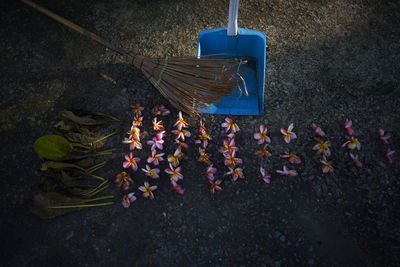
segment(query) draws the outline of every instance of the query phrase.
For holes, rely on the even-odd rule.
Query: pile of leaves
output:
[[[39,192],[35,196],[31,206],[31,211],[42,218],[53,218],[60,215],[83,208],[110,205],[114,202],[105,200],[113,198],[113,195],[96,196],[109,187],[108,180],[94,173],[104,166],[108,163],[102,159],[104,155],[108,155],[112,154],[112,150],[102,150],[106,139],[118,133],[118,131],[103,135],[101,127],[110,123],[120,121],[116,118],[107,114],[85,111],[75,111],[63,110],[58,115],[59,122],[54,127],[56,134],[45,135],[38,138],[34,144],[34,149],[44,161],[41,165],[40,174],[45,178],[43,183],[37,184]]]

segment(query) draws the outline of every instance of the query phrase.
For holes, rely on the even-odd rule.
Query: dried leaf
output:
[[[113,121],[121,121],[116,118],[112,116],[101,113],[85,111],[77,111],[73,112],[68,110],[63,110],[58,115],[59,119],[63,121],[68,120],[80,125],[92,126],[105,124],[109,123]]]
[[[41,157],[52,160],[61,160],[68,156],[71,156],[73,152],[73,149],[70,143],[64,138],[60,136],[56,135],[45,135],[40,137],[35,141],[34,145],[34,149]]]

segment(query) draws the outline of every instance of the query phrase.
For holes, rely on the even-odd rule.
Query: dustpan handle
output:
[[[237,22],[238,12],[239,4],[239,0],[230,0],[229,9],[228,24],[227,31],[227,35],[230,36],[237,36],[237,31],[238,27]]]

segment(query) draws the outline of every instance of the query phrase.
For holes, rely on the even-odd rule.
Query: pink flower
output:
[[[135,149],[142,149],[142,145],[139,139],[131,139],[125,138],[122,142],[122,143],[127,144],[129,144],[129,147],[131,151]]]
[[[151,178],[155,179],[159,178],[159,175],[160,169],[156,168],[155,169],[151,169],[149,165],[146,164],[146,169],[142,168],[142,171],[145,172],[145,175]]]
[[[283,176],[290,177],[297,176],[298,174],[296,170],[289,170],[286,166],[285,164],[283,167],[283,170],[277,170],[275,171]]]
[[[157,189],[158,188],[155,184],[155,186],[150,186],[148,182],[144,182],[144,186],[140,186],[139,189],[139,190],[143,192],[142,196],[145,198],[155,199],[154,198],[154,196],[153,191]]]
[[[267,151],[268,144],[265,144],[265,145],[257,150],[254,154],[258,157],[260,158],[265,157],[271,157],[272,155],[271,153]]]
[[[290,143],[291,141],[292,140],[297,138],[296,134],[293,132],[292,131],[294,127],[292,122],[287,129],[285,128],[281,128],[280,130],[283,135],[284,139],[284,140],[286,143]]]
[[[129,139],[134,139],[140,141],[140,129],[136,126],[132,126],[129,132],[128,131],[129,137]]]
[[[387,144],[385,145],[389,144],[389,141],[390,135],[386,134],[385,136],[385,133],[383,129],[379,129],[378,131],[379,135],[379,139],[385,144]]]
[[[216,173],[217,169],[213,167],[212,163],[211,165],[206,168],[206,174],[208,178],[208,180],[214,180],[214,174]]]
[[[313,128],[315,136],[316,135],[318,135],[322,137],[325,136],[325,132],[318,126],[314,123],[312,123],[311,127]]]
[[[178,119],[174,125],[175,126],[176,126],[178,130],[182,130],[182,128],[188,128],[189,124],[186,122],[184,120],[182,116],[181,110],[180,112],[179,110]]]
[[[229,167],[229,171],[224,174],[224,176],[231,175],[233,180],[234,181],[235,181],[239,178],[244,179],[243,171],[242,168],[233,168]]]
[[[239,132],[237,131],[241,131],[240,130],[238,126],[232,119],[227,117],[226,119],[225,117],[225,122],[220,125],[224,128],[225,128],[225,132],[228,133],[230,131],[234,133]]]
[[[165,136],[165,131],[160,131],[158,132],[157,132],[155,137],[160,140],[162,140]]]
[[[188,147],[189,146],[185,143],[177,139],[175,139],[175,144],[179,147],[187,149]]]
[[[165,116],[170,114],[170,111],[163,105],[157,105],[153,107],[152,112],[155,116],[162,115],[160,116]]]
[[[183,175],[180,173],[181,169],[181,167],[177,167],[175,170],[174,167],[170,164],[169,163],[169,168],[165,169],[164,171],[169,174],[170,174],[170,179],[176,182],[183,179]]]
[[[234,151],[238,151],[239,150],[238,147],[235,146],[235,140],[233,139],[226,139],[223,141],[223,145],[219,148],[219,152],[220,152],[225,155],[226,154],[230,154]]]
[[[270,182],[271,174],[270,174],[262,167],[260,167],[260,172],[262,177],[260,178],[265,182],[269,184]]]
[[[312,149],[317,151],[317,154],[321,154],[327,157],[329,157],[331,154],[331,152],[329,148],[331,146],[331,142],[330,141],[326,141],[324,142],[321,140],[317,138],[315,138],[317,141],[318,142]]]
[[[129,208],[130,204],[134,202],[136,200],[136,196],[133,195],[136,193],[132,192],[126,195],[123,195],[122,202],[122,206],[125,208]]]
[[[116,176],[116,180],[114,181],[117,186],[123,188],[123,190],[128,190],[130,186],[133,182],[133,181],[129,175],[125,172],[122,172]]]
[[[162,153],[156,154],[157,153],[156,150],[152,150],[152,155],[151,155],[147,158],[147,162],[149,163],[153,163],[154,166],[159,165],[159,162],[164,160],[165,159],[161,157],[166,153]]]
[[[361,145],[357,139],[357,138],[353,136],[351,137],[347,137],[348,141],[343,144],[342,147],[346,147],[345,146],[350,149],[355,149],[360,150],[361,146]]]
[[[292,153],[285,152],[285,154],[281,155],[280,154],[280,158],[287,158],[290,163],[296,164],[300,164],[301,162],[300,158],[296,155]]]
[[[182,195],[184,194],[184,190],[182,188],[179,184],[176,183],[171,187],[170,191],[174,191],[181,195]]]
[[[153,137],[152,140],[148,140],[146,143],[148,144],[146,145],[151,145],[151,150],[155,150],[157,148],[162,151],[163,147],[164,140],[160,139],[156,138],[158,137]]]
[[[179,140],[185,141],[185,137],[190,137],[191,135],[192,134],[188,131],[183,129],[181,130],[182,129],[178,129],[170,131],[176,136],[175,139],[177,140],[181,139]]]
[[[242,159],[238,158],[236,158],[236,153],[234,149],[230,154],[224,154],[224,158],[225,156],[224,162],[225,166],[233,168],[234,167],[237,165],[242,163]]]
[[[198,159],[197,160],[198,162],[202,162],[206,164],[206,165],[210,165],[211,163],[210,159],[211,155],[211,154],[205,152],[205,149],[202,149],[200,146],[199,148],[199,153],[200,155]]]
[[[213,139],[204,131],[203,131],[199,133],[201,134],[199,135],[198,136],[199,140],[198,138],[195,142],[197,144],[202,144],[203,147],[206,148],[208,144],[208,141]]]
[[[235,137],[235,133],[234,132],[231,132],[225,136],[229,139],[228,140],[236,138]]]
[[[260,125],[259,127],[260,131],[255,133],[253,135],[256,140],[258,140],[257,144],[270,143],[271,143],[271,139],[267,136],[267,129],[264,125]]]
[[[352,163],[359,168],[362,168],[363,166],[363,165],[359,160],[359,159],[358,155],[354,155],[351,153],[349,153],[349,154],[352,159]]]
[[[333,173],[334,171],[334,169],[332,165],[334,163],[331,161],[327,161],[326,157],[324,155],[320,161],[322,164],[322,172],[325,173]]]
[[[386,153],[385,156],[389,163],[390,164],[394,163],[393,162],[394,156],[395,151],[390,149],[391,148],[388,148]]]
[[[173,165],[171,166],[177,167],[179,164],[179,160],[183,158],[184,154],[181,152],[181,148],[179,146],[175,151],[173,155],[169,154],[167,158],[168,162]]]
[[[347,134],[347,135],[352,136],[354,135],[354,130],[352,128],[353,124],[352,126],[352,121],[348,119],[346,119],[344,128]]]
[[[156,131],[160,131],[164,130],[164,128],[162,120],[158,121],[157,122],[157,117],[154,117],[152,122],[153,124],[153,130]]]
[[[139,127],[137,126],[142,126],[143,116],[139,116],[135,115],[132,120],[132,126]]]
[[[199,131],[200,133],[205,132],[206,132],[206,128],[205,125],[201,119],[200,120]]]
[[[134,105],[130,105],[130,106],[132,109],[132,113],[136,114],[136,115],[140,116],[142,111],[145,109],[139,105],[141,104],[136,104]]]
[[[138,163],[140,162],[140,158],[136,157],[133,157],[133,155],[131,152],[130,155],[125,155],[125,160],[127,160],[123,162],[123,168],[127,168],[131,167],[133,171],[136,171],[138,167],[137,164]]]
[[[209,180],[210,186],[210,193],[213,194],[217,191],[222,191],[222,189],[219,185],[223,182],[221,180],[217,180],[215,181]]]

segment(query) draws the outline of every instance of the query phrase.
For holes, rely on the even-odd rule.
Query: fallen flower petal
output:
[[[179,161],[182,157],[183,159],[183,152],[182,154],[181,149],[179,146],[175,151],[173,155],[169,154],[167,158],[168,162],[172,164],[172,166],[177,167],[179,165]]]
[[[383,129],[379,129],[378,131],[379,135],[379,138],[384,144],[388,145],[389,143],[390,135],[386,134],[385,136],[385,133]]]
[[[260,125],[259,128],[260,131],[253,134],[254,139],[256,139],[258,144],[269,143],[271,143],[271,139],[267,136],[267,129],[264,125]]]
[[[122,143],[129,144],[129,148],[131,151],[135,149],[142,149],[142,145],[140,141],[138,139],[134,139],[126,138],[122,141]]]
[[[260,167],[260,172],[262,177],[261,178],[263,181],[269,184],[270,182],[271,174],[268,173],[265,169],[266,168]]]
[[[209,180],[210,186],[210,193],[213,194],[217,191],[222,191],[222,189],[219,185],[223,182],[220,180],[215,180],[217,181]]]
[[[129,106],[132,108],[132,113],[136,114],[136,115],[140,116],[142,111],[145,109],[139,105],[141,104],[136,104],[134,105]]]
[[[326,157],[324,155],[320,161],[322,164],[322,172],[325,173],[333,173],[334,171],[334,169],[332,165],[334,163],[331,161],[327,161]]]
[[[210,179],[210,177],[214,178],[214,175],[217,171],[217,169],[213,167],[212,163],[211,165],[207,167],[206,172],[206,174],[209,180],[213,180],[215,179]]]
[[[227,154],[231,154],[233,151],[237,151],[239,150],[238,147],[235,146],[235,140],[233,139],[226,139],[223,141],[223,145],[219,148],[219,152],[223,154],[223,155]]]
[[[132,126],[129,132],[128,131],[129,137],[129,139],[133,139],[140,140],[140,129],[136,126]]]
[[[313,128],[315,136],[316,135],[318,135],[322,137],[325,136],[325,132],[318,126],[314,123],[312,123],[311,127]]]
[[[395,151],[390,149],[391,148],[388,148],[386,153],[385,156],[389,163],[390,164],[392,164],[394,159],[394,155]]]
[[[285,128],[281,128],[280,130],[283,135],[284,140],[286,143],[290,143],[291,141],[292,140],[297,138],[296,134],[293,132],[292,131],[294,127],[292,122],[287,129]]]
[[[233,168],[237,165],[240,164],[242,164],[242,159],[238,158],[236,158],[236,153],[234,149],[230,154],[224,154],[224,162],[225,166]]]
[[[243,171],[242,168],[233,168],[229,167],[229,171],[224,174],[224,176],[231,175],[233,180],[234,181],[235,181],[239,178],[244,179]]]
[[[227,117],[226,119],[225,117],[225,122],[220,125],[225,129],[226,134],[227,133],[230,131],[233,133],[235,133],[239,131],[240,130],[238,126],[232,119]]]
[[[179,194],[183,195],[184,194],[184,190],[182,188],[179,184],[176,183],[171,187],[170,191],[174,191],[178,193]]]
[[[165,169],[164,171],[168,174],[170,174],[170,179],[176,182],[183,179],[183,175],[180,173],[181,169],[181,167],[177,167],[175,170],[174,168],[171,163],[170,165],[169,163],[169,168]]]
[[[200,124],[199,127],[199,131],[200,133],[205,132],[206,132],[206,128],[204,123],[203,122],[201,118],[199,124]]]
[[[159,116],[157,115],[165,116],[170,114],[170,111],[163,105],[157,105],[153,107],[152,112],[154,115]]]
[[[178,140],[180,139],[181,141],[185,141],[185,137],[190,137],[191,135],[192,134],[188,131],[183,129],[182,130],[178,129],[170,131],[176,136],[175,139]]]
[[[157,154],[156,150],[152,150],[152,154],[147,158],[147,162],[150,163],[152,163],[154,165],[159,165],[159,162],[164,160],[165,159],[161,156],[165,155],[165,153],[161,153]]]
[[[198,159],[197,160],[198,162],[202,162],[206,164],[206,165],[210,165],[211,163],[210,159],[211,155],[211,154],[205,152],[205,149],[204,149],[200,147],[199,148],[199,153],[200,155]]]
[[[178,119],[174,125],[175,126],[176,126],[178,130],[182,130],[182,128],[188,128],[189,124],[186,122],[184,120],[182,116],[182,112],[180,111],[179,110]]]
[[[123,195],[122,200],[122,206],[125,208],[129,208],[130,204],[134,202],[136,200],[136,196],[134,194],[136,193],[132,192],[126,195]]]
[[[280,158],[287,158],[290,163],[296,164],[300,164],[301,162],[300,158],[296,155],[292,153],[285,152],[285,154],[281,155],[280,154]]]
[[[148,182],[144,182],[144,186],[140,186],[139,189],[139,190],[143,192],[142,196],[145,198],[155,199],[154,198],[154,196],[153,191],[157,189],[157,186],[150,186]]]
[[[317,138],[315,138],[317,141],[318,142],[312,149],[317,151],[317,154],[321,154],[327,157],[329,157],[331,154],[331,152],[329,148],[331,146],[331,142],[330,141],[326,141],[324,142],[321,140]]]
[[[154,117],[153,122],[152,120],[153,126],[153,130],[156,131],[160,131],[164,130],[163,122],[162,120],[158,121],[157,122],[157,117]]]
[[[124,188],[122,189],[124,190],[128,190],[130,186],[133,182],[133,181],[129,175],[125,172],[120,172],[116,177],[115,181],[116,186]]]
[[[352,159],[352,163],[359,168],[362,168],[363,166],[363,164],[359,161],[359,157],[358,155],[354,155],[351,153],[349,153],[349,154]]]
[[[149,165],[146,164],[146,169],[142,168],[142,171],[145,172],[145,175],[153,179],[155,179],[159,178],[159,175],[160,169],[156,168],[155,169],[151,169]]]
[[[199,133],[201,134],[199,135],[198,136],[199,140],[198,138],[195,142],[197,144],[202,144],[203,147],[206,148],[208,144],[208,141],[213,139],[204,131],[203,131]]]
[[[265,144],[265,145],[257,150],[254,154],[258,157],[260,158],[265,157],[271,157],[272,155],[271,153],[267,151],[268,144]]]
[[[177,139],[175,139],[175,144],[179,146],[178,147],[184,148],[187,149],[188,147],[189,146],[185,143]]]
[[[286,167],[286,165],[284,165],[283,168],[283,170],[277,170],[275,171],[283,176],[289,177],[293,176],[297,176],[298,174],[296,170],[291,170]]]
[[[357,139],[357,138],[353,136],[351,137],[345,137],[349,140],[343,144],[342,147],[346,147],[345,146],[350,149],[355,149],[360,150],[361,146],[361,145]]]
[[[153,137],[152,140],[148,140],[146,143],[147,145],[151,145],[151,150],[155,150],[157,148],[162,151],[163,147],[164,140],[160,139],[156,138],[158,137]]]
[[[131,155],[125,155],[125,160],[127,160],[123,162],[123,166],[124,168],[128,168],[131,167],[133,171],[136,171],[138,167],[137,164],[138,163],[140,162],[140,158],[136,157],[133,157],[132,153],[129,154]]]
[[[136,127],[142,126],[143,117],[141,116],[134,116],[132,122],[132,126],[138,126]]]
[[[352,128],[353,124],[352,126],[352,121],[348,119],[346,119],[344,128],[347,134],[347,135],[352,136],[354,135],[354,130]]]

